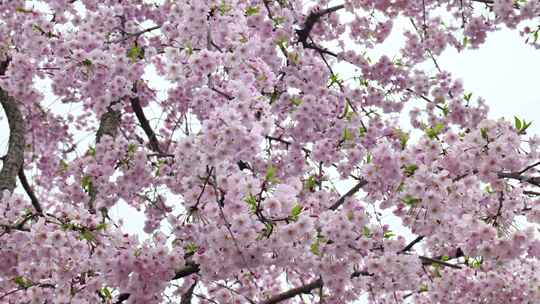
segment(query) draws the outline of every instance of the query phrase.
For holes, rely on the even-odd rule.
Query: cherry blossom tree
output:
[[[540,242],[535,225],[540,222],[540,137],[526,133],[531,123],[517,117],[510,121],[487,119],[488,103],[465,89],[466,85],[436,64],[444,49],[480,49],[488,34],[504,27],[515,29],[531,47],[538,47],[540,1],[532,0],[347,0],[336,1],[266,0],[187,0],[183,1],[101,0],[58,0],[38,1],[0,0],[0,100],[9,136],[0,172],[0,303],[259,303],[540,303]],[[129,218],[111,218],[111,209],[123,203],[144,212],[146,239],[121,227]],[[375,51],[394,32],[404,41],[398,55],[379,54]],[[403,229],[391,230],[382,213],[393,214]],[[352,77],[339,76],[340,67],[352,70]],[[336,185],[351,185],[347,192],[337,190]],[[168,82],[167,90],[159,92],[159,83]]]

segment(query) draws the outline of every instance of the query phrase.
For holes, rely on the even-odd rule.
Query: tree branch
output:
[[[367,180],[363,179],[361,179],[357,184],[346,193],[342,196],[332,205],[327,209],[334,210],[338,209],[343,203],[344,203],[346,198],[353,195],[360,190],[363,186],[367,185]]]
[[[307,40],[315,24],[319,21],[321,17],[339,10],[344,8],[346,6],[343,4],[339,5],[322,10],[316,11],[311,12],[306,19],[306,20],[302,29],[296,31],[298,36],[298,42],[302,43],[302,44],[306,49],[308,44]]]
[[[29,197],[34,208],[38,213],[39,214],[43,214],[43,210],[40,203],[35,194],[28,181],[24,172],[24,169],[21,167],[18,174],[19,179],[25,191]]]
[[[152,151],[158,153],[162,153],[155,133],[151,127],[148,121],[140,104],[140,100],[136,97],[137,98],[131,98],[130,100],[132,108],[143,130],[147,136],[149,140],[149,145]]]
[[[190,275],[199,272],[200,268],[198,264],[192,263],[188,263],[185,267],[180,269],[176,271],[175,276],[170,280],[176,280]],[[131,295],[130,293],[123,293],[119,295],[115,304],[120,304],[127,300]]]
[[[398,252],[398,254],[402,254],[410,250],[415,245],[419,242],[423,240],[424,236],[421,235],[416,238],[410,243],[408,245]]]
[[[0,103],[3,108],[8,121],[10,132],[8,144],[8,150],[6,155],[3,160],[3,165],[0,171],[0,199],[4,190],[7,190],[12,193],[16,186],[16,179],[18,174],[22,168],[24,159],[25,137],[25,123],[21,112],[18,107],[17,102],[2,89],[0,87]],[[0,74],[4,74],[1,70]]]
[[[323,287],[323,282],[321,278],[305,285],[295,288],[289,290],[274,296],[267,300],[261,302],[258,304],[275,304],[280,302],[294,297],[301,294],[310,293],[312,290]]]
[[[116,137],[121,120],[120,119],[120,111],[114,110],[109,106],[107,111],[101,116],[100,121],[99,127],[96,134],[96,143],[99,143],[104,135],[108,135],[114,138]],[[92,184],[89,190],[90,199],[88,203],[88,209],[90,213],[95,213],[95,208],[94,204],[97,194],[97,190]]]
[[[191,304],[192,299],[193,295],[193,292],[197,284],[197,281],[195,281],[186,292],[182,295],[181,299],[180,304]]]

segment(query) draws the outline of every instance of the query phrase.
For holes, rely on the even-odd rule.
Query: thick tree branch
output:
[[[180,304],[191,304],[192,299],[194,290],[197,284],[197,281],[195,281],[183,295],[182,295]]]
[[[7,118],[10,132],[9,137],[7,154],[3,159],[2,169],[0,171],[0,199],[4,190],[11,192],[15,189],[17,177],[22,168],[24,159],[25,137],[25,123],[21,112],[18,107],[17,102],[2,89],[0,87],[0,102]]]
[[[335,210],[344,203],[346,198],[353,195],[359,191],[363,186],[367,185],[367,180],[363,179],[361,179],[357,184],[346,193],[342,196],[332,205],[327,209],[334,210]]]
[[[151,127],[148,121],[140,104],[140,100],[137,98],[131,98],[130,100],[132,108],[143,130],[147,136],[149,140],[149,145],[152,151],[158,153],[162,153],[155,133]]]
[[[424,236],[421,235],[416,238],[410,243],[408,245],[398,252],[398,254],[402,254],[407,252],[412,249],[413,246],[424,239]]]
[[[305,20],[303,28],[299,30],[297,30],[298,40],[302,45],[306,48],[308,44],[307,40],[315,24],[319,21],[321,17],[339,10],[345,8],[344,4],[339,5],[322,10],[316,11],[311,12]]]
[[[318,288],[322,288],[323,282],[320,277],[319,279],[307,284],[284,292],[274,296],[267,300],[261,302],[258,304],[275,304],[302,294],[309,293],[313,290]]]
[[[96,135],[96,143],[100,143],[101,139],[105,135],[111,136],[112,138],[116,137],[121,120],[121,116],[119,111],[112,109],[109,105],[108,111],[103,114],[100,119],[100,123]],[[88,204],[88,209],[90,213],[95,213],[95,208],[94,204],[96,199],[97,194],[97,190],[92,184],[89,190],[89,194],[90,198]]]
[[[100,142],[103,135],[108,135],[115,138],[118,132],[118,128],[120,124],[120,112],[113,109],[109,107],[108,111],[101,116],[98,130],[96,134],[96,143]]]

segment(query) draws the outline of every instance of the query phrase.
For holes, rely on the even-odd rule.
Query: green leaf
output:
[[[330,75],[329,83],[329,87],[335,84],[341,85],[343,81],[344,80],[340,79],[339,74],[335,73],[334,73]]]
[[[185,253],[189,255],[191,255],[195,253],[198,249],[198,246],[194,243],[188,243],[184,248]]]
[[[85,240],[89,242],[93,241],[95,239],[93,234],[88,230],[85,229],[80,233],[81,239]]]
[[[317,256],[320,256],[321,254],[319,250],[320,240],[318,236],[315,241],[310,245],[310,252]]]
[[[248,205],[250,212],[255,213],[257,212],[257,201],[255,197],[251,194],[249,194],[244,200]]]
[[[366,158],[366,163],[368,164],[372,162],[372,157],[371,153],[368,152]]]
[[[308,177],[309,178],[305,180],[304,185],[305,188],[311,191],[313,191],[317,185],[317,181],[315,176],[313,175],[312,175]]]
[[[107,228],[107,224],[105,223],[101,223],[95,226],[97,227],[95,229],[99,231],[100,230],[105,230]]]
[[[100,294],[102,298],[107,299],[112,299],[112,294],[108,288],[106,287],[102,287],[104,288],[99,289],[99,294]]]
[[[273,22],[273,26],[276,27],[277,27],[282,24],[285,20],[285,18],[281,16],[276,16],[272,19]]]
[[[347,128],[346,127],[343,131],[343,141],[349,141],[353,139],[354,137],[351,131]]]
[[[291,103],[295,105],[296,106],[300,106],[303,102],[303,100],[297,97],[294,97],[290,99]]]
[[[92,61],[89,59],[84,59],[82,62],[83,65],[87,67],[93,66],[92,65]]]
[[[157,165],[156,172],[155,170],[155,175],[156,177],[160,175],[160,171],[164,164],[166,163],[165,160],[161,159],[159,161],[158,159]]]
[[[488,140],[488,132],[487,128],[481,128],[480,131],[481,135],[483,139]]]
[[[301,205],[297,204],[291,209],[291,210],[289,218],[293,221],[297,221],[301,212],[303,208]]]
[[[446,261],[450,260],[450,257],[446,255],[442,256],[441,259],[442,261]]]
[[[413,175],[418,168],[419,167],[415,164],[411,164],[404,167],[404,174],[409,177]]]
[[[83,189],[87,192],[91,192],[90,191],[92,187],[92,176],[88,175],[85,175],[81,180],[81,185]]]
[[[446,117],[449,113],[449,109],[448,105],[445,104],[442,109],[444,117],[445,115]]]
[[[30,281],[21,276],[18,276],[13,279],[13,282],[19,286],[21,288],[27,289],[28,288],[34,285],[33,284],[31,281]]]
[[[128,51],[127,57],[135,61],[139,59],[143,59],[144,57],[144,50],[140,47],[137,45],[133,45]]]
[[[87,156],[90,156],[95,157],[96,153],[96,149],[93,147],[89,147],[86,153]]]
[[[468,102],[469,102],[472,96],[472,93],[467,93],[469,94],[464,94],[464,97],[463,98]]]
[[[271,223],[273,222],[265,222],[264,224],[265,226],[260,233],[260,234],[257,238],[257,240],[261,240],[264,236],[264,238],[269,238],[273,231],[274,227],[275,226]]]
[[[462,45],[463,43],[463,48],[466,48],[468,44],[469,40],[467,36],[466,35],[463,39]]]
[[[266,181],[270,182],[274,182],[276,181],[275,177],[276,173],[276,167],[272,165],[270,165],[267,170],[266,175],[265,177]]]
[[[368,238],[371,238],[373,234],[372,233],[370,229],[366,226],[364,226],[362,232],[363,235]]]
[[[20,13],[24,13],[29,14],[34,12],[32,10],[28,10],[21,7],[17,7],[16,10],[16,12]]]
[[[59,167],[60,167],[59,170],[60,172],[65,173],[68,169],[69,167],[67,162],[63,160],[60,160]]]
[[[128,153],[130,156],[134,156],[133,155],[135,152],[137,148],[137,146],[135,144],[131,143],[132,144],[128,144]]]
[[[246,16],[250,16],[257,15],[259,12],[259,7],[257,6],[249,6],[251,7],[247,7],[245,11]]]
[[[384,231],[383,238],[388,239],[392,238],[393,237],[397,235],[391,231],[386,231],[385,233]]]
[[[413,206],[422,201],[421,200],[421,199],[413,197],[411,195],[407,195],[401,200],[408,206]]]
[[[516,130],[521,131],[522,125],[522,123],[520,119],[516,116],[514,116],[514,121]]]
[[[402,133],[400,136],[400,144],[402,149],[405,149],[408,141],[409,139],[409,134],[407,133]]]
[[[441,123],[437,123],[434,127],[430,128],[427,128],[426,131],[425,130],[427,136],[431,139],[435,139],[441,132],[444,129],[445,125]]]
[[[222,16],[224,15],[232,9],[232,7],[226,3],[224,2],[226,1],[222,1],[221,5],[218,8],[220,12],[220,13]]]

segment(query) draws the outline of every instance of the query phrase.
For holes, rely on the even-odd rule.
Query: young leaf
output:
[[[514,116],[514,121],[516,130],[521,131],[522,125],[522,123],[520,119],[516,116]]]
[[[297,204],[291,209],[291,212],[289,218],[293,221],[297,221],[300,214],[303,208],[301,205]]]

